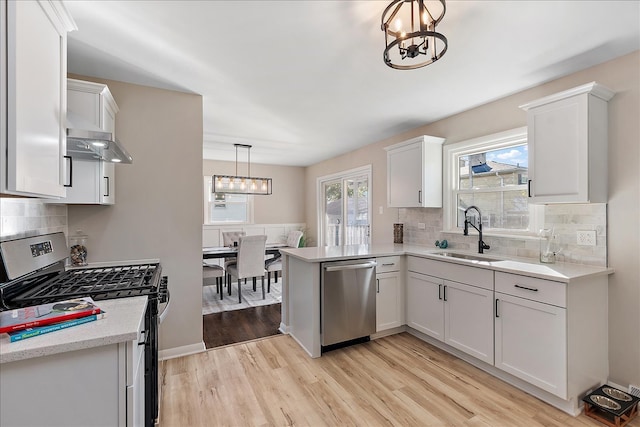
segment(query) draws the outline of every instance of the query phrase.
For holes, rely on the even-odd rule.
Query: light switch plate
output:
[[[592,230],[586,230],[580,231],[581,230],[577,231],[577,245],[592,246],[596,246],[596,231]]]

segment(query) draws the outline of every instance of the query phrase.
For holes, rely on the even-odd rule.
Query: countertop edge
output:
[[[11,343],[3,337],[0,343],[0,364],[14,362],[39,357],[131,341],[137,340],[140,323],[143,319],[147,304],[147,296],[98,301],[95,303],[107,313],[105,318],[74,327]]]
[[[342,247],[322,248],[281,249],[282,253],[305,262],[314,263],[328,262],[341,260],[401,255],[415,256],[427,259],[492,270],[500,272],[515,274],[566,283],[570,283],[587,278],[613,274],[615,270],[609,267],[600,267],[588,265],[566,263],[544,264],[528,259],[511,257],[500,255],[501,261],[472,261],[440,256],[436,253],[444,251],[439,249],[433,249],[416,245],[389,244],[385,245],[355,245]],[[447,252],[454,252],[469,253],[448,248]],[[486,254],[487,258],[494,255]]]

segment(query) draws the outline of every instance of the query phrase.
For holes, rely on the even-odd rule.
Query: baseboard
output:
[[[377,339],[396,334],[404,332],[407,330],[407,327],[404,325],[401,326],[392,328],[382,331],[376,333],[371,335],[371,340]]]
[[[166,360],[189,355],[199,353],[207,350],[203,341],[202,342],[185,346],[177,347],[159,351],[159,360]]]
[[[279,327],[278,330],[283,334],[289,334],[289,326],[281,322]]]

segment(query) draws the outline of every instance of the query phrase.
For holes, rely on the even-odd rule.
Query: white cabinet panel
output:
[[[65,130],[66,108],[66,33],[75,26],[59,2],[13,1],[0,3],[2,32],[6,36],[6,48],[2,46],[2,134],[1,138],[2,168],[7,173],[2,175],[1,193],[48,197],[60,197],[65,195],[64,179],[66,142]]]
[[[387,153],[387,198],[389,207],[442,207],[442,145],[445,139],[428,136],[422,136],[405,142],[386,147]]]
[[[538,387],[562,398],[567,398],[567,334],[566,309],[496,292],[495,347],[495,366]]]
[[[494,363],[493,304],[493,291],[477,287],[444,280],[444,307],[445,343],[490,364]]]
[[[585,203],[590,202],[607,203],[607,101],[613,97],[614,93],[608,89],[594,82],[547,97],[522,106],[527,112],[529,159],[529,195],[532,203]]]
[[[376,302],[376,331],[379,332],[387,329],[402,326],[402,297],[401,274],[398,270],[394,272],[385,272],[376,274],[377,287]]]
[[[406,304],[407,309],[406,313],[407,321],[407,325],[415,329],[444,342],[444,311],[443,296],[444,284],[442,279],[440,279],[416,273],[409,272],[407,275]]]

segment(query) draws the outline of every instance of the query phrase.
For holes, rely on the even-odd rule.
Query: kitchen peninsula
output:
[[[311,357],[321,357],[321,290],[322,262],[397,257],[400,267],[399,298],[402,304],[400,327],[374,335],[405,331],[449,352],[573,415],[579,412],[579,395],[589,388],[606,382],[608,374],[607,282],[612,269],[567,263],[542,264],[530,259],[518,259],[460,252],[453,250],[437,250],[415,245],[382,244],[335,247],[313,247],[281,250],[283,258],[282,332],[290,334]]]

